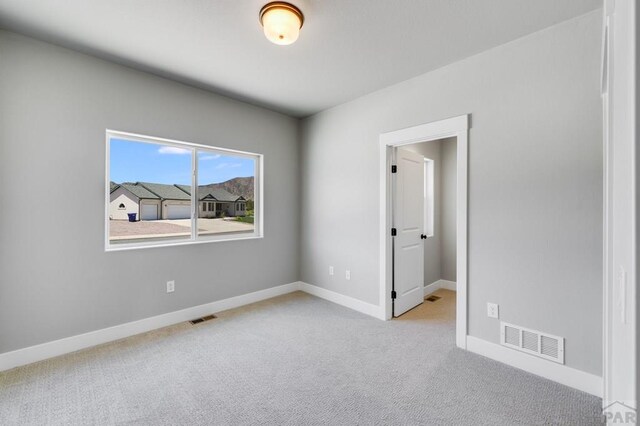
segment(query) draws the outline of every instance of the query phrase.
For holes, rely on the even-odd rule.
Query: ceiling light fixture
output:
[[[289,3],[278,1],[267,3],[260,11],[259,18],[264,29],[264,33],[267,39],[276,44],[281,45],[288,45],[294,43],[298,38],[300,30],[304,22],[304,16],[300,10],[295,6]]]

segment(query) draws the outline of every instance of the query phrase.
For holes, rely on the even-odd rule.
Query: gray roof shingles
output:
[[[126,182],[121,184],[111,183],[111,193],[121,186],[129,191],[139,198],[144,199],[155,199],[178,200],[182,200],[186,201],[190,200],[191,187],[187,185],[174,185],[153,183],[141,182],[132,183]],[[244,199],[243,197],[234,195],[223,189],[214,189],[206,188],[200,190],[199,197],[200,200],[208,199],[223,202],[233,202]]]
[[[234,195],[223,189],[215,189],[203,188],[201,187],[198,195],[200,201],[206,199],[214,199],[221,202],[234,202],[241,199],[244,200],[241,196]],[[186,185],[175,185],[184,191],[189,194],[191,193],[191,187]]]
[[[188,185],[184,185],[176,184],[175,186],[182,190],[184,192],[190,195],[191,193],[191,187]]]
[[[190,201],[190,195],[175,185],[162,184],[142,182],[137,183],[158,196],[162,199],[177,200],[181,200]]]
[[[234,195],[223,189],[206,189],[205,191],[201,191],[200,196],[199,194],[201,200],[209,196],[214,198],[215,200],[223,202],[234,202],[243,198],[239,196]]]
[[[134,184],[132,183],[122,183],[121,186],[126,189],[139,198],[144,199],[160,199],[160,197],[143,186],[139,185],[139,183]]]

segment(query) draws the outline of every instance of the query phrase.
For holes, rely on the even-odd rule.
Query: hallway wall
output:
[[[440,239],[441,263],[441,279],[456,282],[456,257],[457,241],[456,222],[457,208],[456,204],[457,190],[457,142],[456,138],[442,140],[441,145],[441,171],[440,188],[441,198],[440,202],[441,232],[442,238]]]

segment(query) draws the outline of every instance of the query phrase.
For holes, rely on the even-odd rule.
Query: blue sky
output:
[[[110,180],[117,183],[142,181],[157,183],[191,185],[191,151],[175,147],[139,142],[134,142],[121,139],[111,139],[110,152]],[[254,176],[254,159],[217,154],[210,152],[198,152],[199,185],[222,182],[237,177]]]

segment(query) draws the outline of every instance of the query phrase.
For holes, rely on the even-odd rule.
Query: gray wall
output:
[[[441,187],[440,192],[442,194],[440,203],[441,219],[441,231],[442,237],[440,241],[441,247],[441,261],[442,265],[441,270],[442,279],[456,282],[456,255],[457,243],[456,239],[457,235],[456,229],[457,221],[456,203],[457,191],[457,141],[455,137],[441,141],[441,179],[440,183]]]
[[[14,34],[0,30],[0,230],[0,353],[299,280],[298,207],[299,192],[298,121],[292,118]],[[265,157],[265,239],[243,241],[104,253],[105,128],[108,128],[262,153]],[[176,293],[165,294],[165,281],[176,279]],[[69,193],[83,202],[69,204]]]
[[[402,148],[414,152],[418,153],[434,161],[434,236],[424,240],[424,286],[428,285],[442,279],[441,239],[441,211],[440,207],[441,201],[441,141],[437,140],[403,146]]]
[[[379,208],[379,133],[468,113],[472,113],[469,147],[469,235],[468,258],[469,334],[498,344],[499,322],[486,316],[486,302],[500,303],[501,320],[566,337],[566,365],[589,373],[601,374],[602,306],[602,163],[600,79],[601,11],[596,11],[307,118],[302,128],[302,280],[374,304],[378,304]],[[339,273],[331,280],[325,270],[332,264],[350,268],[352,281],[343,280]]]

